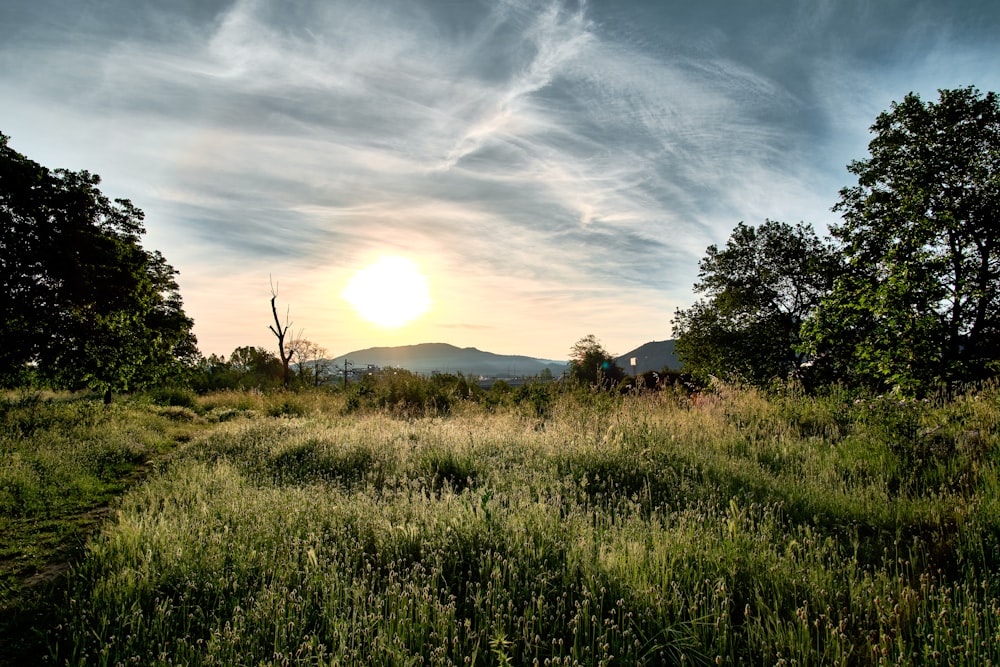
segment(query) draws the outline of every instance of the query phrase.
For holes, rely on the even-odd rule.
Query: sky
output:
[[[1000,92],[1000,4],[992,0],[738,0],[662,1],[436,0],[6,0],[0,4],[0,127],[14,149],[49,168],[86,169],[101,176],[105,195],[128,198],[146,213],[145,248],[159,250],[179,272],[178,281],[203,354],[228,355],[240,345],[276,348],[270,309],[271,291],[290,330],[336,355],[373,346],[442,342],[499,353],[565,360],[574,342],[591,333],[613,354],[624,354],[648,341],[670,339],[673,313],[694,303],[699,261],[710,244],[724,244],[737,223],[808,222],[825,236],[840,189],[855,182],[845,166],[865,157],[875,116],[912,91],[934,101],[939,89],[969,86]],[[354,279],[376,267],[406,264],[422,274],[395,278],[405,285],[379,310],[427,303],[407,325],[370,323],[344,296]]]

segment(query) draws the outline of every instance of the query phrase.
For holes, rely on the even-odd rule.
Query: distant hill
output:
[[[680,370],[682,365],[675,354],[674,345],[674,340],[657,341],[647,343],[617,358],[615,363],[628,373],[632,374],[631,358],[636,358],[637,364],[634,372],[640,374],[649,371],[659,371],[666,367],[672,370]]]
[[[402,368],[418,373],[462,373],[467,376],[507,377],[536,376],[548,367],[554,377],[559,377],[568,366],[565,362],[540,359],[516,355],[503,355],[482,351],[475,348],[462,348],[442,343],[426,343],[414,345],[391,347],[376,347],[351,352],[332,359],[333,363],[341,366],[346,358],[354,369],[362,369],[367,365]]]
[[[519,355],[504,355],[487,352],[472,347],[462,348],[443,343],[426,343],[414,345],[391,347],[377,347],[354,351],[330,360],[334,364],[342,367],[345,359],[349,361],[352,369],[362,370],[367,365],[402,368],[425,375],[434,372],[505,378],[540,375],[546,367],[554,377],[560,377],[568,365],[566,361],[548,360]],[[675,353],[673,340],[649,342],[617,358],[616,362],[627,374],[633,371],[629,360],[634,357],[637,361],[636,372],[659,371],[666,367],[677,371],[682,367]]]

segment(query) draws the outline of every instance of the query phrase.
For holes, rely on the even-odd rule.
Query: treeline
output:
[[[687,372],[703,382],[715,377],[763,386],[792,377],[810,389],[834,384],[913,396],[957,389],[995,377],[1000,369],[1000,104],[996,95],[967,88],[939,91],[939,101],[924,103],[913,93],[878,116],[873,126],[868,158],[849,164],[858,184],[843,188],[833,210],[843,217],[822,240],[810,225],[767,221],[756,227],[739,223],[724,247],[710,246],[699,265],[699,280],[693,288],[703,297],[689,308],[677,310],[673,320],[675,349]]]
[[[767,220],[756,227],[739,222],[724,247],[710,245],[699,265],[698,302],[673,314],[675,349],[689,378],[662,373],[630,380],[592,335],[581,339],[571,350],[569,379],[587,386],[624,390],[690,381],[704,385],[716,378],[759,386],[792,380],[811,390],[834,385],[915,396],[989,380],[1000,372],[1000,104],[996,95],[969,87],[939,92],[939,101],[926,103],[912,93],[875,119],[869,157],[849,164],[858,184],[843,188],[833,208],[842,218],[822,239],[810,225]],[[185,313],[173,270],[160,253],[142,248],[143,213],[126,200],[110,200],[98,190],[100,178],[85,171],[49,170],[13,150],[0,133],[0,387],[35,385],[100,391],[109,402],[114,393],[173,383],[199,390],[317,386],[330,383],[331,373],[320,346],[288,336],[290,325],[279,320],[273,289],[271,306],[280,355],[258,347],[240,347],[228,358],[199,354],[190,319]]]
[[[304,354],[298,355],[299,362],[290,367],[286,382],[284,366],[280,358],[264,347],[241,346],[235,349],[228,358],[215,354],[201,358],[195,366],[187,371],[186,384],[200,393],[224,390],[298,388],[326,386],[336,383],[338,375],[327,359],[308,357]],[[295,359],[295,347],[290,348]]]

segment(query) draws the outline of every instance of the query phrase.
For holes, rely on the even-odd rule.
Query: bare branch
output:
[[[290,375],[289,366],[294,350],[285,346],[285,339],[288,332],[291,327],[291,323],[289,322],[290,306],[286,312],[286,322],[283,326],[277,313],[276,300],[278,295],[277,288],[277,284],[271,281],[271,290],[272,296],[270,301],[272,313],[274,321],[274,325],[269,325],[269,329],[277,337],[279,354],[283,367],[283,383],[286,388],[289,386]]]

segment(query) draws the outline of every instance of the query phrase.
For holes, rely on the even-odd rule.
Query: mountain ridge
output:
[[[447,343],[420,343],[420,344],[386,347],[375,347],[358,350],[336,357],[332,361],[342,367],[345,359],[356,368],[372,365],[382,367],[397,367],[420,373],[438,372],[501,377],[513,377],[538,375],[547,368],[557,378],[566,368],[568,362],[543,359],[521,355],[504,355],[480,350],[474,347],[461,348]]]
[[[368,366],[403,368],[418,373],[458,373],[494,377],[524,377],[537,376],[547,369],[558,378],[568,367],[568,361],[545,359],[523,355],[508,355],[489,352],[473,347],[462,348],[446,343],[421,343],[410,345],[373,347],[353,351],[328,360],[342,368],[346,360],[354,370]],[[647,370],[660,370],[666,366],[673,368],[680,367],[673,352],[673,340],[659,342],[653,341],[617,358],[616,362],[627,372],[632,372],[630,357],[637,357],[636,372],[641,373]]]
[[[658,372],[665,368],[675,371],[681,370],[682,365],[676,354],[673,338],[662,341],[653,341],[646,343],[631,351],[616,358],[616,363],[628,373],[641,374],[648,371]],[[632,368],[631,361],[634,357],[636,361],[636,366]]]

